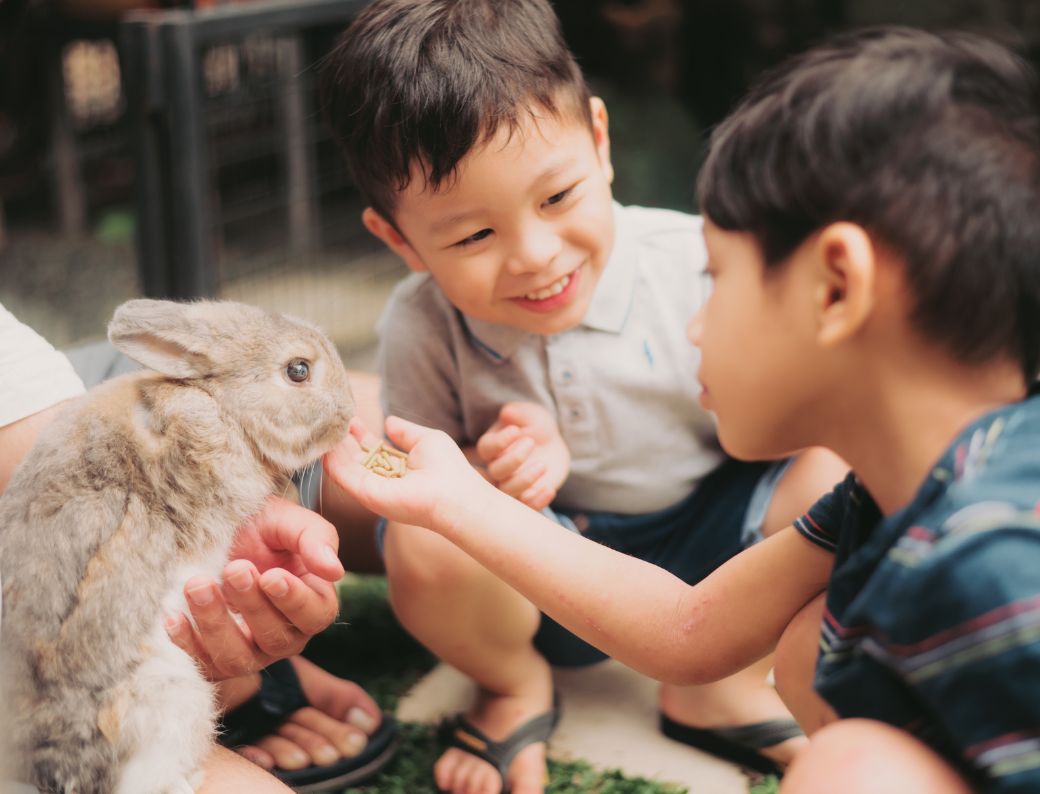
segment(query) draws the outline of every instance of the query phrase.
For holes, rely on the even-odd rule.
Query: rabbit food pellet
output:
[[[363,449],[368,453],[363,463],[366,468],[384,477],[400,477],[404,475],[407,469],[406,465],[407,455],[399,450],[387,445],[383,440],[377,445],[370,449]]]

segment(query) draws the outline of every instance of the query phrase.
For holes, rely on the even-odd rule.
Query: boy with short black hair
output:
[[[539,510],[552,503],[555,516],[586,536],[662,566],[687,581],[697,582],[760,535],[785,526],[844,473],[843,463],[821,450],[776,464],[732,462],[717,447],[712,417],[687,398],[698,389],[697,358],[680,329],[706,297],[700,219],[679,213],[614,204],[606,109],[588,90],[547,0],[375,0],[359,16],[326,62],[323,103],[369,206],[363,222],[416,272],[395,290],[382,321],[380,357],[384,410],[448,431],[502,491]],[[438,787],[455,792],[542,791],[546,771],[544,743],[556,719],[550,664],[587,664],[605,657],[554,623],[469,557],[424,528],[391,522],[386,528],[384,549],[392,604],[403,625],[431,650],[478,682],[480,695],[471,713],[448,720],[443,738],[452,745],[434,768]],[[662,690],[663,725],[670,736],[769,771],[804,741],[759,666],[707,687],[667,687]]]
[[[1040,362],[1040,107],[1036,75],[1003,47],[979,37],[892,29],[858,33],[807,53],[765,77],[716,133],[699,182],[714,293],[689,330],[702,355],[702,403],[716,411],[722,446],[741,458],[775,455],[812,444],[828,445],[849,461],[854,472],[793,525],[742,553],[693,588],[657,569],[583,540],[520,508],[473,475],[444,436],[394,418],[387,421],[388,436],[409,453],[409,474],[391,483],[362,470],[346,443],[327,464],[331,474],[366,505],[396,519],[430,526],[490,568],[556,619],[627,664],[664,680],[695,683],[724,676],[777,646],[777,685],[811,739],[784,779],[784,792],[844,791],[1033,792],[1040,790],[1040,633],[1040,397],[1027,395]],[[743,368],[732,367],[733,346],[741,345]]]

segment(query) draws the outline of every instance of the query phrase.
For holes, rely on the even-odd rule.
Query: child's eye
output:
[[[477,243],[492,234],[492,230],[488,228],[485,228],[461,240],[454,244],[454,247],[465,247]]]
[[[562,202],[571,194],[575,187],[573,186],[551,196],[544,202],[546,206],[551,206],[556,205]]]

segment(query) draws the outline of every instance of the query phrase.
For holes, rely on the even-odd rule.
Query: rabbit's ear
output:
[[[138,299],[126,302],[117,308],[108,327],[108,338],[117,349],[141,364],[167,376],[180,379],[201,377],[211,373],[213,366],[209,353],[212,343],[207,322],[199,323],[194,315],[197,304],[180,303],[169,301]]]

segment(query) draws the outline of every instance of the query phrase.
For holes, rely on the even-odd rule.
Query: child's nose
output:
[[[552,263],[562,249],[562,240],[552,225],[547,223],[535,223],[526,228],[518,240],[510,255],[507,267],[512,274],[521,274],[539,271]]]

